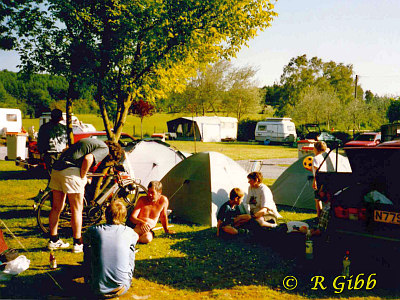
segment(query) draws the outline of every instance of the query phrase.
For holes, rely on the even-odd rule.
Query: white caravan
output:
[[[21,111],[18,109],[6,108],[0,108],[0,137],[4,137],[5,136],[7,132],[21,132],[22,124],[22,118]]]
[[[264,142],[268,143],[270,142],[287,143],[291,143],[295,141],[297,137],[295,125],[291,120],[291,118],[268,118],[264,121],[261,121],[257,123],[255,131],[255,140]]]

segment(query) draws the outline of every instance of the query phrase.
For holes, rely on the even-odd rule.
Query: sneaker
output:
[[[74,244],[73,247],[72,252],[75,253],[79,253],[83,252],[83,244]]]
[[[63,249],[67,248],[71,245],[69,243],[65,243],[60,239],[56,242],[49,241],[48,245],[48,249],[50,250]]]

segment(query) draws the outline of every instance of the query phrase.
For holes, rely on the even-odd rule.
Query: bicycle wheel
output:
[[[147,194],[147,190],[144,186],[139,183],[134,182],[130,182],[125,184],[119,188],[117,190],[114,194],[111,200],[122,199],[128,207],[134,205],[139,198]]]
[[[49,227],[49,216],[52,206],[52,202],[53,198],[52,196],[52,192],[47,192],[41,199],[37,209],[36,213],[37,222],[39,227],[43,233],[48,234],[50,230]],[[68,228],[70,228],[70,224],[71,218],[70,207],[67,201],[60,215],[58,227],[58,232],[64,231]]]

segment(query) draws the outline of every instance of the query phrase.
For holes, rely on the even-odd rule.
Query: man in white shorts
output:
[[[86,175],[91,167],[100,163],[107,165],[112,165],[120,160],[123,154],[122,148],[116,143],[109,141],[104,142],[93,138],[86,138],[80,140],[62,153],[59,159],[54,163],[49,186],[52,190],[53,196],[52,208],[49,215],[50,239],[48,245],[49,249],[69,248],[69,243],[64,243],[58,236],[58,226],[59,218],[67,196],[71,210],[71,225],[73,233],[73,247],[72,252],[79,253],[83,251],[83,247],[81,234],[82,224],[83,198],[87,179]]]

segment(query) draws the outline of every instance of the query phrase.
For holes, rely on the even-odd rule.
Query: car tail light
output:
[[[347,208],[340,206],[336,206],[334,209],[335,216],[338,218],[344,219],[355,220],[353,221],[362,220],[366,221],[366,215],[367,213],[365,208]]]
[[[349,212],[348,215],[348,219],[351,220],[358,220],[358,209],[356,208],[349,208],[348,211]]]
[[[366,208],[362,208],[358,210],[359,214],[358,216],[359,220],[361,220],[365,221],[367,218],[367,212]]]
[[[334,209],[335,215],[337,218],[348,219],[348,217],[349,213],[347,208],[344,208],[340,206],[336,206]]]

